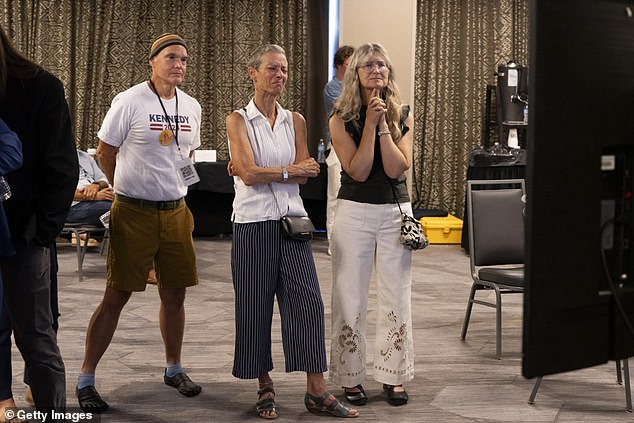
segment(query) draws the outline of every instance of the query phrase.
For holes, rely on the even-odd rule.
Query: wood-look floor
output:
[[[379,384],[370,379],[364,384],[371,401],[360,409],[359,422],[602,422],[633,421],[634,415],[625,412],[624,386],[617,385],[614,363],[545,378],[534,405],[526,404],[534,382],[521,376],[521,339],[522,295],[504,296],[503,333],[503,359],[495,360],[494,313],[492,309],[475,306],[466,342],[459,339],[471,279],[468,270],[468,257],[458,245],[433,245],[414,254],[413,306],[416,355],[416,377],[407,386],[411,401],[403,407],[393,407],[388,404]],[[262,421],[255,416],[256,382],[239,380],[231,376],[233,345],[233,294],[230,271],[230,237],[196,239],[200,286],[189,289],[186,305],[187,322],[183,352],[183,363],[192,379],[203,386],[202,394],[193,398],[184,398],[161,381],[164,364],[163,346],[158,326],[158,295],[154,285],[142,293],[134,294],[123,312],[115,335],[97,370],[97,388],[113,409],[92,422],[217,422]],[[77,281],[75,248],[61,245],[59,249],[59,297],[61,312],[59,342],[67,370],[68,407],[77,407],[74,389],[83,354],[86,326],[103,293],[105,277],[105,256],[100,256],[97,249],[86,255],[84,282]],[[273,349],[276,369],[273,373],[281,422],[309,421],[324,422],[329,418],[310,414],[304,407],[305,374],[284,374],[278,318],[276,314]],[[327,328],[330,321],[331,272],[326,240],[322,237],[312,241],[325,304]],[[19,406],[25,406],[21,358],[14,346],[14,393]],[[330,384],[331,391],[341,398],[341,389]],[[370,322],[375,308],[371,297]]]

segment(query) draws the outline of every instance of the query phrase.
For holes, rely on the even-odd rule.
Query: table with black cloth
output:
[[[516,149],[512,151],[512,157],[502,154],[498,151],[484,151],[480,148],[470,153],[469,160],[469,165],[467,171],[467,180],[485,180],[508,179],[524,179],[526,174],[526,150],[522,149]],[[461,246],[468,253],[469,251],[467,202],[465,201],[463,224],[461,239]]]
[[[220,234],[230,234],[232,230],[231,216],[234,196],[233,179],[227,172],[227,160],[217,162],[201,162],[194,165],[200,178],[200,182],[190,186],[186,198],[187,204],[193,214],[195,225],[193,235],[198,237]],[[315,178],[310,178],[306,184],[300,186],[300,193],[306,209],[317,230],[325,230],[326,212],[327,178],[327,164],[320,164],[320,174]]]

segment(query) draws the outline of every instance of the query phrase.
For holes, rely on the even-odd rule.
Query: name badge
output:
[[[184,159],[177,161],[176,164],[177,167],[182,180],[186,186],[192,185],[200,181],[200,178],[192,162],[189,158],[184,158]]]

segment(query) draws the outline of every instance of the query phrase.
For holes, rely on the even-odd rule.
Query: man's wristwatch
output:
[[[282,167],[282,178],[283,182],[284,182],[288,181],[289,177],[288,172],[286,167]]]

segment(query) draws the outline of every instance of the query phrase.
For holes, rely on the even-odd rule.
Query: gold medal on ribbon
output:
[[[159,141],[162,146],[167,146],[171,143],[174,138],[174,134],[172,130],[170,129],[165,129],[160,133],[159,137]]]

